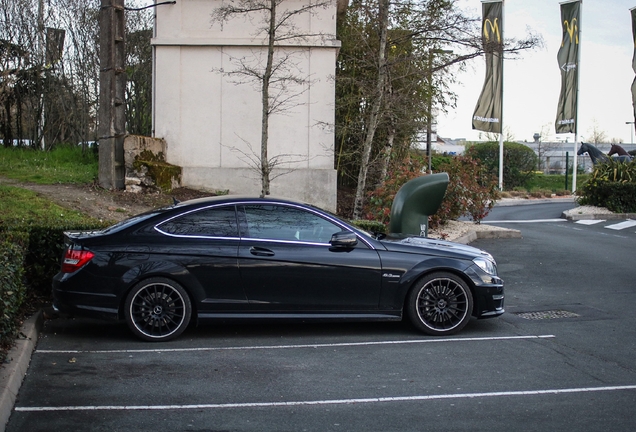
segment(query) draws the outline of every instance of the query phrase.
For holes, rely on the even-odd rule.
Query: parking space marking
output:
[[[75,354],[86,353],[90,354],[121,353],[142,353],[193,352],[216,351],[239,350],[289,349],[306,348],[322,348],[345,347],[366,346],[416,344],[428,343],[455,342],[491,341],[512,340],[541,339],[555,338],[555,335],[528,335],[523,336],[486,337],[476,338],[419,339],[415,340],[382,341],[360,342],[327,343],[321,344],[276,345],[257,346],[213,347],[187,348],[128,349],[110,350],[45,350],[36,349],[35,354]]]
[[[606,220],[600,219],[594,219],[590,220],[579,220],[575,222],[576,224],[587,225],[594,225],[599,223],[606,222]]]
[[[636,385],[593,387],[538,390],[479,393],[470,393],[387,397],[304,401],[231,403],[213,404],[180,405],[116,406],[69,406],[53,407],[49,406],[43,407],[15,407],[15,411],[22,412],[83,411],[129,411],[152,410],[187,410],[241,408],[268,408],[302,406],[359,404],[395,402],[404,402],[452,399],[469,399],[499,397],[528,396],[553,395],[598,392],[636,390]]]
[[[605,227],[605,228],[615,230],[620,230],[633,227],[634,226],[636,226],[636,220],[629,220],[628,218],[628,220],[618,223],[606,226]]]
[[[484,224],[507,223],[530,223],[563,222],[567,222],[567,219],[557,218],[551,219],[543,219],[521,220],[483,220],[479,223]]]

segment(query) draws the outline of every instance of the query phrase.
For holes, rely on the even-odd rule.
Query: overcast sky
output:
[[[630,9],[636,6],[636,0],[583,0],[580,27],[581,33],[579,93],[579,140],[585,140],[595,127],[606,134],[609,139],[616,138],[628,143],[636,139],[633,126],[625,123],[634,119],[631,95],[631,84],[635,76],[632,67],[633,48]],[[561,83],[556,57],[561,41],[560,0],[504,0],[504,36],[522,38],[528,28],[543,37],[545,47],[524,53],[520,59],[504,61],[504,102],[503,123],[505,131],[509,131],[517,141],[532,141],[534,133],[548,132],[550,140],[569,138],[570,143],[574,141],[574,134],[555,135],[554,124]],[[438,120],[438,135],[447,138],[479,139],[479,131],[472,130],[471,118],[483,85],[485,61],[483,57],[471,61],[466,71],[458,76],[460,83],[454,89],[458,96],[457,107],[446,114],[440,113]],[[481,0],[459,0],[460,5],[481,18]]]

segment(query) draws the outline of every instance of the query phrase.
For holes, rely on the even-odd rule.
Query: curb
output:
[[[7,354],[7,361],[10,363],[3,365],[0,369],[0,432],[4,432],[6,426],[14,406],[23,379],[26,374],[30,361],[32,353],[38,340],[38,337],[43,325],[43,312],[39,311],[25,321],[20,330],[20,337],[16,340],[15,345]]]
[[[497,201],[496,202],[495,206],[502,207],[521,205],[529,205],[550,203],[561,202],[575,202],[576,198],[572,196],[566,197],[544,198],[535,199],[521,198],[504,198]]]
[[[588,214],[581,214],[567,215],[564,213],[562,213],[561,217],[570,221],[587,220],[606,220],[629,219],[636,219],[636,213],[610,213]]]
[[[470,231],[467,233],[452,241],[458,243],[465,244],[469,244],[473,241],[480,239],[513,239],[522,238],[521,231],[512,229],[508,229],[502,230],[500,229],[498,230]]]

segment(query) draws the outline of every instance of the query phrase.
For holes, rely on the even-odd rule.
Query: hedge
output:
[[[27,235],[22,232],[5,232],[0,235],[0,344],[2,348],[10,347],[16,335],[20,325],[19,321],[21,308],[26,297],[26,287],[23,280],[24,272],[23,264],[25,260],[27,239]],[[0,350],[0,360],[4,361],[3,357]]]
[[[538,164],[538,158],[534,151],[529,147],[520,143],[510,142],[504,142],[503,181],[504,188],[507,190],[512,190],[516,187],[525,187],[535,174],[535,170]],[[466,150],[466,156],[476,159],[480,161],[487,174],[497,178],[499,174],[499,142],[487,142],[473,145]]]
[[[59,271],[61,255],[64,247],[64,231],[78,231],[105,228],[108,224],[87,217],[85,223],[76,223],[51,222],[48,226],[34,223],[14,223],[11,227],[0,223],[0,349],[0,361],[4,361],[3,354],[4,350],[12,345],[20,326],[20,320],[24,314],[23,309],[26,298],[49,298],[51,291],[51,281],[54,275]]]
[[[636,162],[634,161],[628,163],[611,160],[597,164],[589,179],[577,193],[579,194],[579,203],[583,205],[589,205],[603,207],[617,213],[636,213]]]

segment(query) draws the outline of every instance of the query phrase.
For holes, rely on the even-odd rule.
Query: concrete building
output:
[[[243,76],[228,73],[241,71],[240,62],[255,68],[261,68],[267,40],[259,29],[262,24],[262,15],[237,16],[222,25],[212,20],[213,11],[224,4],[221,0],[180,0],[175,4],[156,7],[155,35],[152,41],[154,56],[153,136],[166,139],[166,161],[182,167],[182,186],[215,190],[228,190],[233,194],[259,195],[261,188],[260,175],[256,168],[259,162],[261,135],[261,83]],[[288,55],[286,64],[293,73],[306,79],[306,83],[286,88],[284,97],[293,96],[286,111],[270,117],[268,158],[278,158],[278,165],[272,174],[271,193],[311,203],[330,210],[336,210],[336,173],[333,160],[334,145],[335,63],[340,42],[336,38],[337,4],[334,0],[329,7],[298,15],[295,19],[296,32],[314,36],[278,45],[277,56]],[[308,4],[308,0],[291,0],[281,4],[280,8],[297,9]]]

